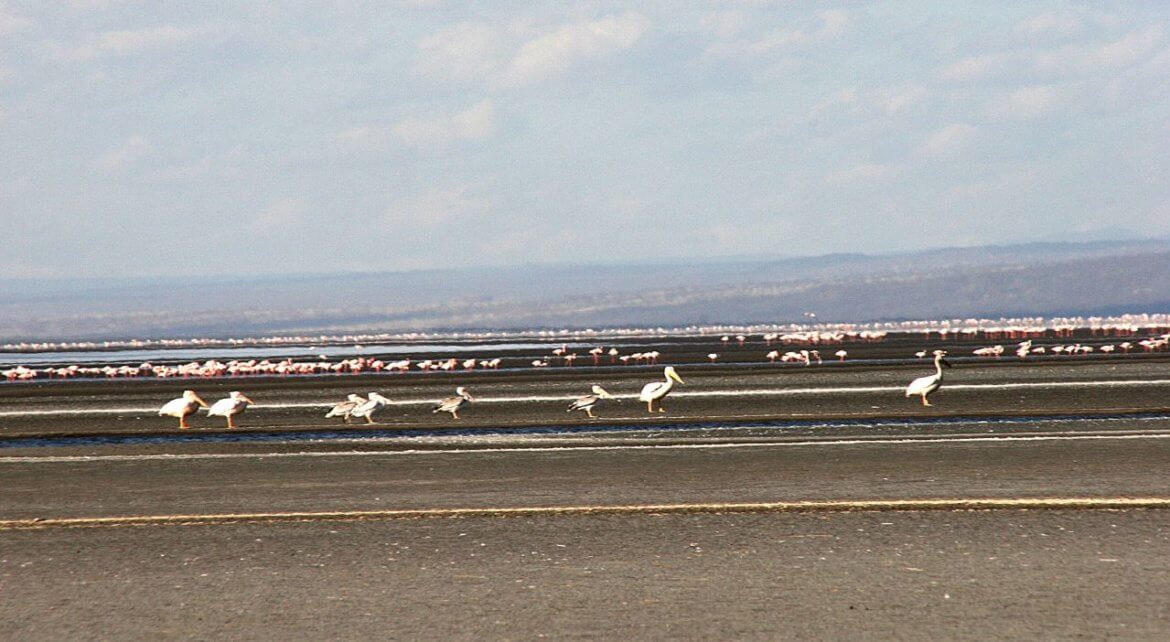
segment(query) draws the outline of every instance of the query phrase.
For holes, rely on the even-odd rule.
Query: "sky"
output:
[[[951,246],[1170,234],[1170,3],[956,2],[444,2],[219,2],[100,0],[0,1],[0,277],[229,275],[398,270],[526,264],[620,262],[769,254],[882,253]]]

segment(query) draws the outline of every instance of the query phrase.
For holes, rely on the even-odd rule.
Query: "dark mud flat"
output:
[[[1170,591],[1170,511],[967,511],[931,512],[734,515],[603,516],[443,519],[119,528],[0,532],[0,576],[7,598],[0,602],[0,637],[7,639],[396,639],[400,640],[611,639],[692,640],[729,639],[907,639],[1162,639],[1170,623],[1165,597]]]
[[[1100,361],[966,362],[949,371],[943,388],[932,397],[933,408],[904,397],[902,390],[911,379],[931,372],[930,363],[870,365],[679,367],[686,381],[666,400],[667,414],[650,413],[634,397],[645,383],[661,378],[661,368],[570,368],[449,374],[374,375],[277,379],[60,382],[0,385],[0,447],[5,439],[31,436],[125,434],[178,434],[176,420],[157,416],[157,408],[189,387],[211,402],[238,388],[258,403],[238,418],[238,431],[353,430],[357,435],[371,427],[323,417],[330,405],[351,393],[378,391],[397,403],[377,414],[378,428],[416,431],[521,427],[581,427],[609,423],[640,425],[716,422],[805,421],[848,419],[1158,413],[1170,411],[1170,365],[1156,358]],[[625,398],[597,409],[598,421],[566,410],[570,398],[587,392],[594,382]],[[452,394],[456,385],[466,385],[481,401],[468,406],[459,421],[430,411],[436,401]],[[189,419],[190,433],[225,432],[225,421],[200,414]]]

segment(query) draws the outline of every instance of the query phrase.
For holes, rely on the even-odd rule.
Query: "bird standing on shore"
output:
[[[208,416],[224,416],[227,420],[227,427],[231,429],[235,428],[233,419],[234,415],[241,414],[247,409],[248,405],[254,403],[252,400],[238,391],[231,391],[228,397],[220,400],[211,405],[208,411]]]
[[[451,412],[453,419],[459,419],[458,410],[469,402],[474,401],[474,399],[463,386],[456,388],[456,396],[449,397],[442,400],[432,411],[433,413],[444,412]]]
[[[324,417],[329,418],[339,416],[343,417],[345,423],[349,423],[354,409],[368,400],[364,397],[350,393],[346,400],[335,404],[333,407]]]
[[[953,367],[944,358],[947,353],[943,350],[934,350],[934,361],[936,370],[935,374],[915,379],[908,386],[905,393],[906,398],[916,395],[920,395],[924,406],[932,406],[927,399],[927,396],[941,387],[943,378],[942,365]]]
[[[652,382],[645,385],[641,391],[638,399],[647,403],[649,412],[654,412],[654,402],[658,400],[659,404],[658,412],[666,412],[662,405],[661,400],[669,394],[673,387],[674,382],[684,383],[675,370],[673,366],[667,366],[664,370],[664,381]]]
[[[364,417],[369,425],[375,423],[372,416],[379,411],[385,406],[390,403],[390,400],[376,392],[370,392],[365,402],[359,404],[350,412],[350,416],[360,418]]]
[[[179,428],[183,430],[188,428],[185,418],[189,415],[193,414],[197,411],[199,407],[207,407],[206,402],[199,397],[193,390],[185,390],[180,397],[172,400],[163,405],[159,411],[159,416],[169,416],[179,418]]]
[[[603,399],[611,399],[615,398],[599,385],[592,385],[592,394],[582,396],[573,401],[568,408],[568,413],[577,410],[585,410],[590,418],[596,418],[592,411]]]

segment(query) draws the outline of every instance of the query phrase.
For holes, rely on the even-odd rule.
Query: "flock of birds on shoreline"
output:
[[[235,428],[234,417],[245,412],[254,401],[239,391],[231,391],[227,397],[209,405],[193,390],[185,390],[180,397],[168,401],[158,411],[159,416],[177,417],[180,431],[188,429],[187,418],[206,408],[208,416],[221,416],[226,418],[228,430]],[[377,392],[371,392],[364,397],[355,393],[348,395],[346,399],[335,404],[326,414],[326,418],[341,417],[346,424],[351,423],[355,419],[365,419],[368,424],[375,424],[374,416],[392,401]],[[645,383],[638,398],[647,404],[648,413],[665,413],[662,401],[671,391],[675,382],[685,384],[673,366],[667,366],[664,370],[664,380]],[[585,411],[590,418],[597,418],[592,411],[605,400],[616,399],[602,387],[594,384],[590,393],[576,398],[569,404],[568,411]],[[464,387],[456,387],[456,394],[441,400],[432,409],[432,413],[446,412],[451,414],[453,419],[460,420],[459,411],[476,399]]]

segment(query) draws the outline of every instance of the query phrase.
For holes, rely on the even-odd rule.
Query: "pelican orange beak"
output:
[[[254,404],[255,402],[248,397],[242,394],[241,393],[238,397],[238,399],[239,399],[250,404]]]
[[[192,400],[199,404],[202,408],[209,408],[208,404],[201,398],[196,394],[192,394]]]
[[[681,384],[685,384],[685,383],[672,367],[667,372],[667,376]]]

